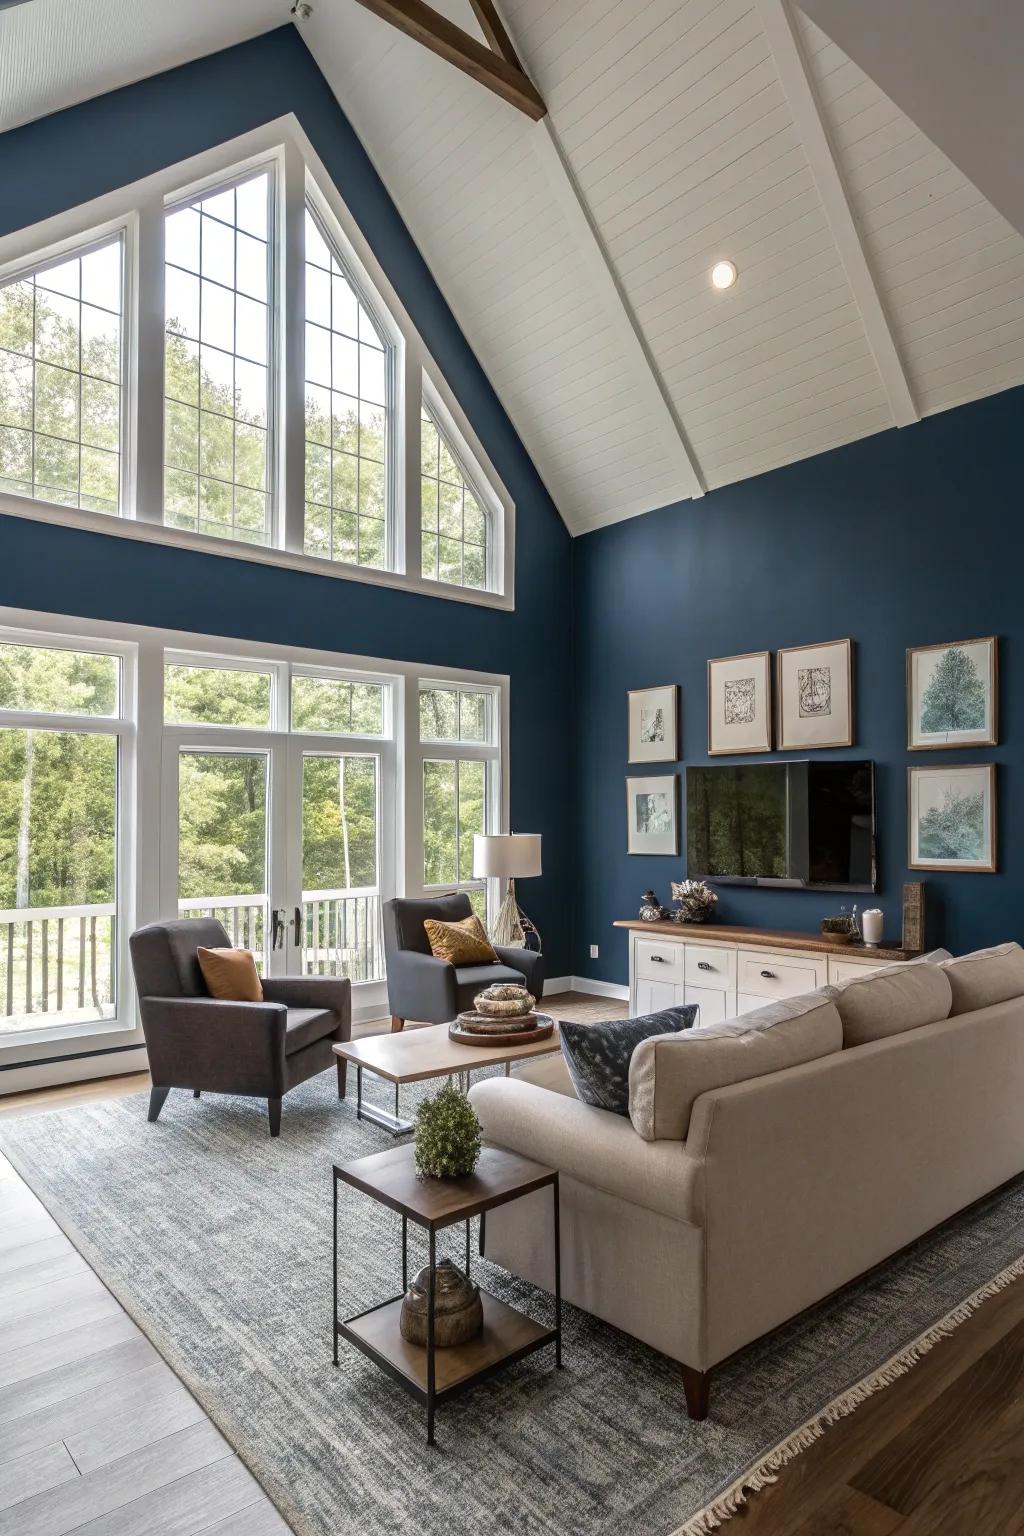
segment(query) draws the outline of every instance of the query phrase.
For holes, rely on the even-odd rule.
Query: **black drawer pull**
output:
[[[715,968],[711,964],[705,961],[698,961],[698,969],[705,971],[711,971]]]
[[[775,973],[770,970],[764,969],[760,972],[761,977],[767,979],[778,979]]]
[[[651,961],[659,963],[667,963],[666,958],[656,953],[651,955]]]

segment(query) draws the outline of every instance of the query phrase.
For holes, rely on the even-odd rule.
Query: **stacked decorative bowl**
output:
[[[535,1011],[535,998],[524,986],[502,983],[490,986],[474,997],[474,1010],[460,1013],[449,1029],[450,1037],[462,1043],[480,1045],[523,1044],[549,1036],[553,1029],[553,1021],[549,1016]]]

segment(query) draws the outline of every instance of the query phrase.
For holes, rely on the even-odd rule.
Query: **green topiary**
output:
[[[436,1095],[421,1102],[416,1113],[415,1142],[415,1162],[419,1177],[456,1178],[467,1176],[474,1171],[481,1151],[481,1125],[467,1097],[450,1078]]]

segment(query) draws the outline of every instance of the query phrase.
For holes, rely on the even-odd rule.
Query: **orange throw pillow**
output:
[[[210,995],[215,999],[248,1002],[263,1002],[263,990],[252,953],[243,949],[197,947],[197,958]]]
[[[499,959],[490,942],[479,918],[474,914],[465,919],[453,923],[426,918],[424,925],[433,955],[457,966],[493,963],[499,963]]]

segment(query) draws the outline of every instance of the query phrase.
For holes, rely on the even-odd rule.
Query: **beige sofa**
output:
[[[706,1416],[710,1371],[733,1353],[885,1259],[939,1223],[1024,1170],[1024,950],[1014,943],[942,963],[910,963],[760,1010],[731,1023],[645,1040],[631,1057],[629,1118],[579,1102],[561,1056],[547,1057],[509,1079],[485,1079],[470,1092],[487,1139],[560,1169],[563,1296],[682,1363],[690,1417]],[[487,1214],[486,1257],[548,1290],[553,1287],[549,1199],[542,1192]]]

